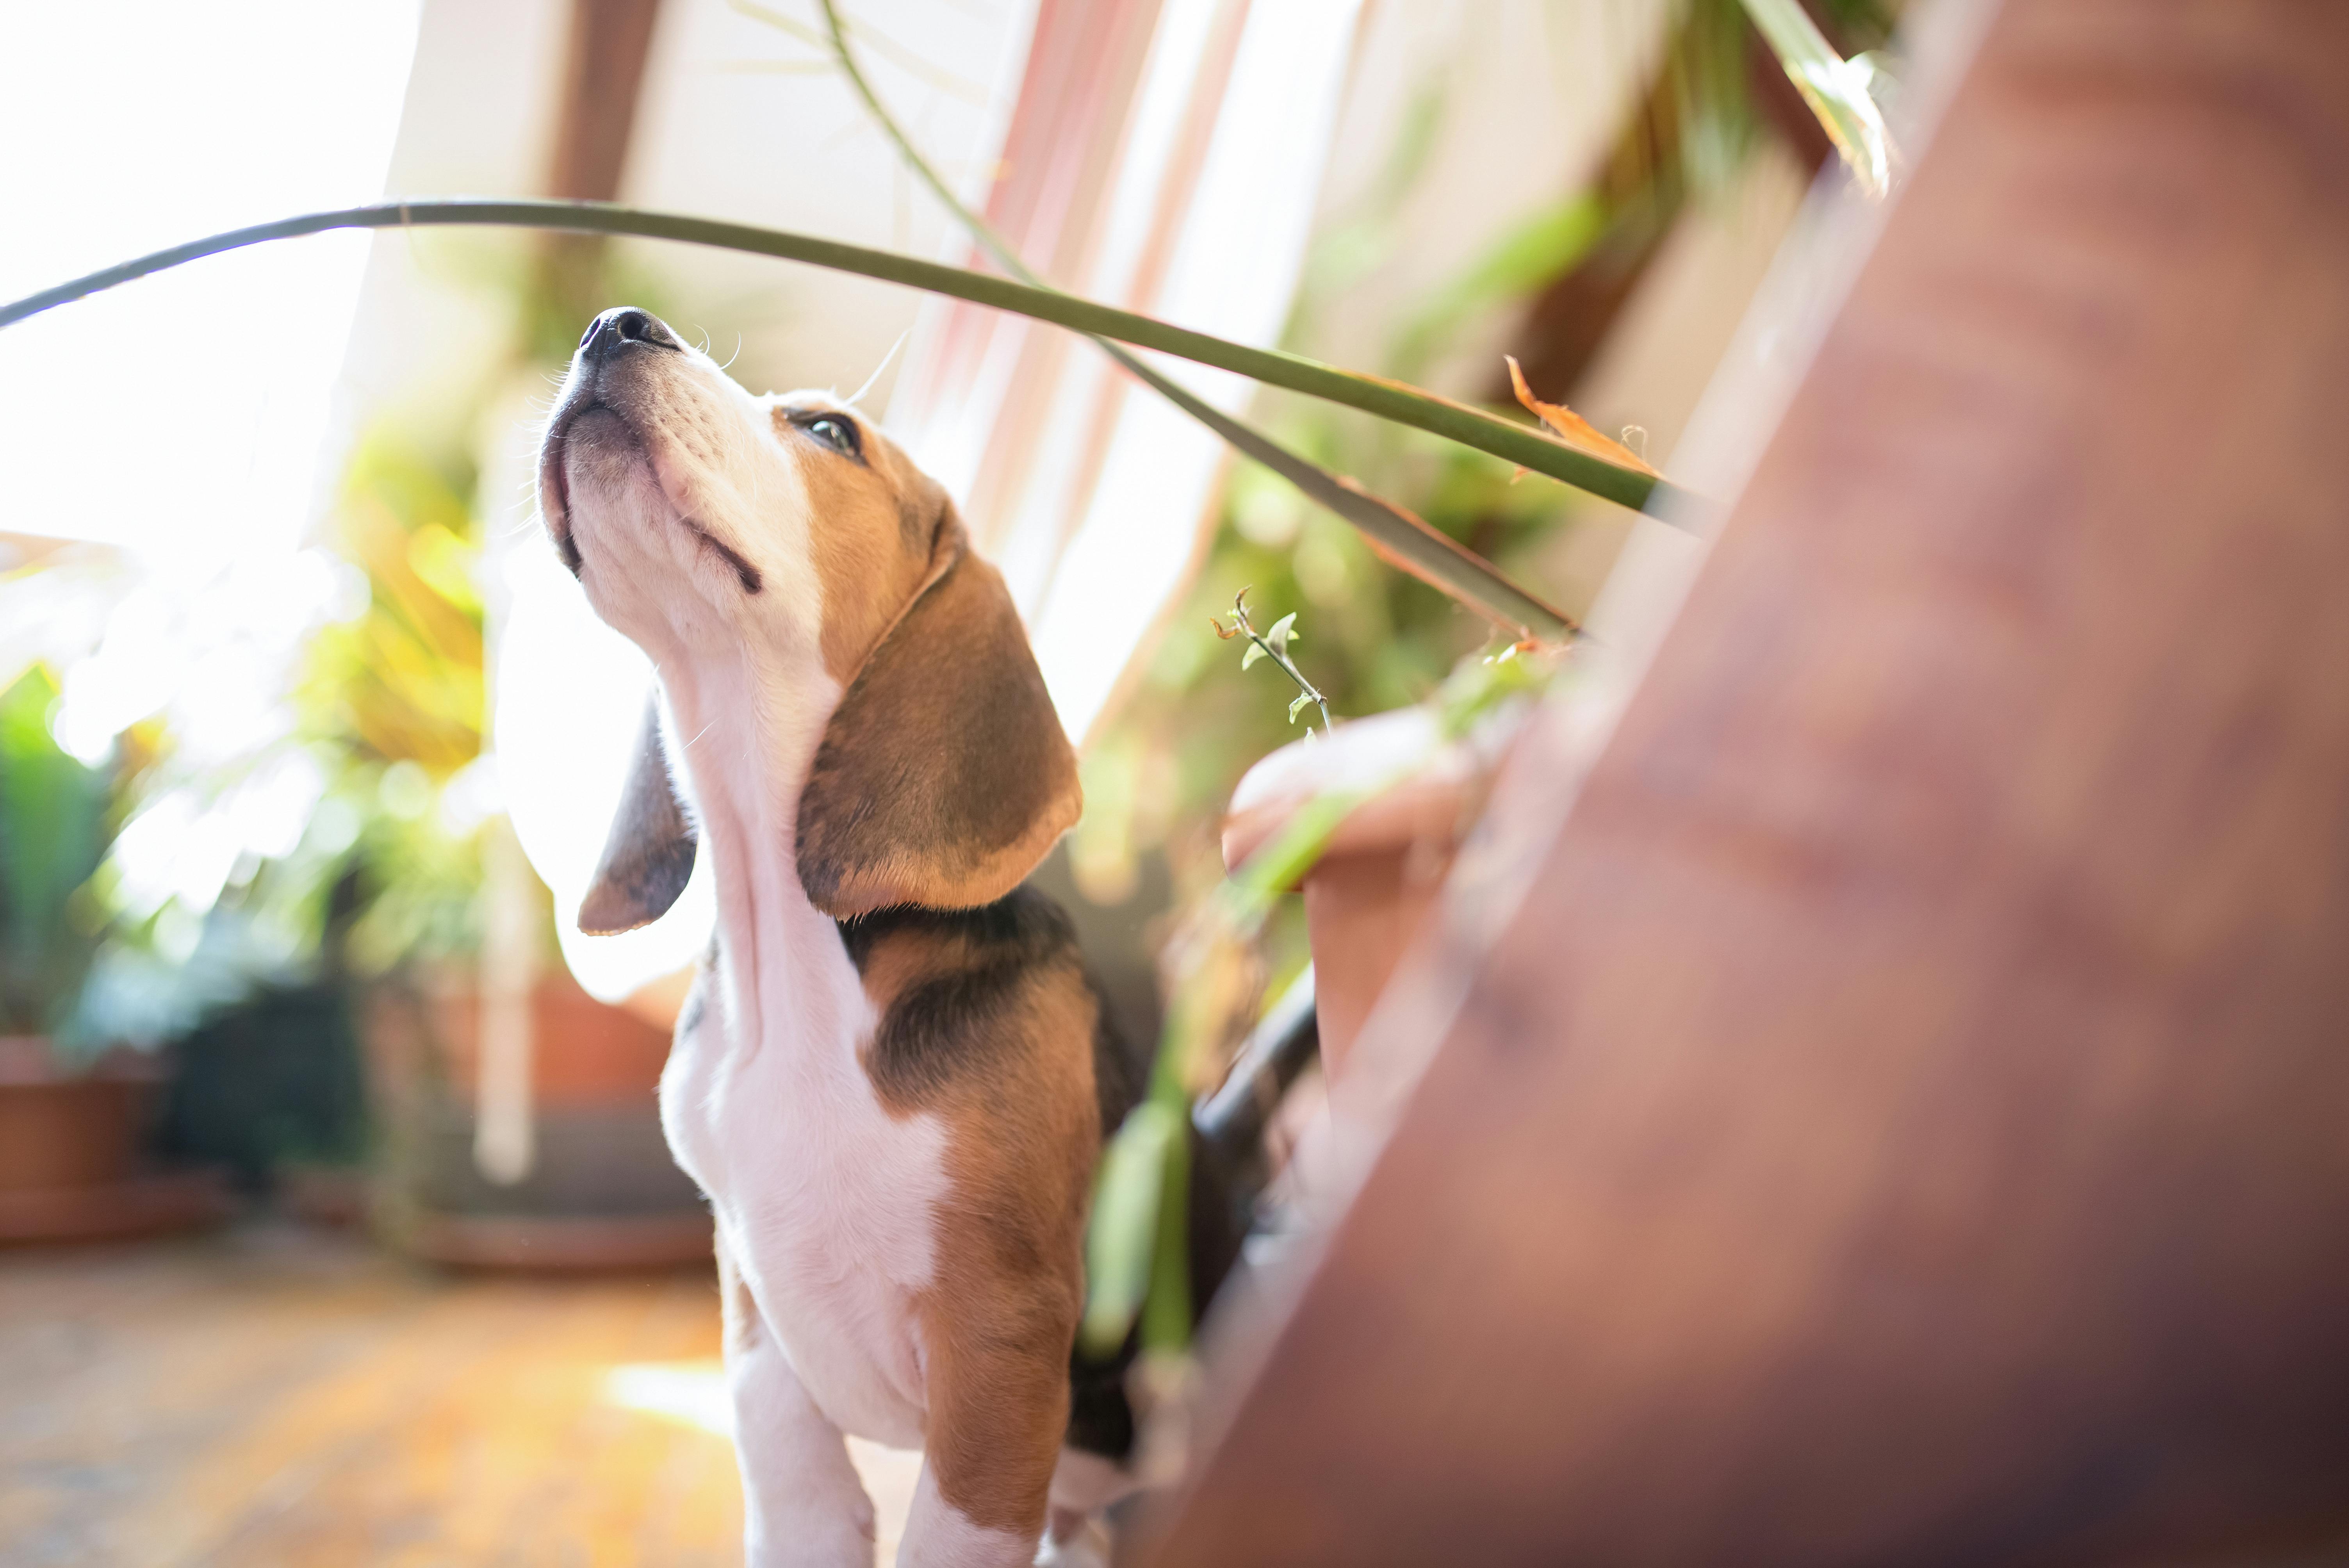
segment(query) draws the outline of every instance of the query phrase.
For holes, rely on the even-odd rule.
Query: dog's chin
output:
[[[539,490],[543,517],[557,549],[574,574],[581,569],[577,532],[584,514],[591,518],[648,507],[669,511],[651,459],[640,437],[624,418],[607,407],[596,404],[564,412],[548,430],[540,453]]]
[[[614,498],[639,485],[657,487],[649,456],[642,437],[626,418],[608,407],[599,404],[587,407],[570,416],[559,427],[564,494]]]
[[[668,483],[655,455],[656,442],[625,416],[606,406],[592,405],[564,414],[551,428],[542,449],[540,484],[547,527],[560,554],[574,576],[583,576],[585,555],[596,552],[598,537],[609,529],[648,529],[656,534],[671,527],[692,538],[710,560],[725,568],[744,593],[758,594],[765,583],[761,569],[699,520],[678,500],[682,487]],[[586,543],[582,546],[582,521],[586,522]]]

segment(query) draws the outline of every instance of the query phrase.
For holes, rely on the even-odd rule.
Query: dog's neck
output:
[[[821,667],[781,680],[752,667],[746,654],[734,659],[678,661],[664,671],[662,683],[678,731],[672,758],[698,816],[701,857],[708,861],[717,898],[719,958],[712,979],[722,995],[736,1051],[756,1052],[779,1035],[796,1040],[854,1041],[865,1006],[862,987],[833,918],[811,902],[799,877],[795,844],[800,791],[841,688]]]

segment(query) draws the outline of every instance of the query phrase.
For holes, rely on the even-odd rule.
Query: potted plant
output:
[[[51,736],[47,719],[60,692],[47,667],[36,664],[0,695],[0,1241],[71,1240],[147,1233],[198,1222],[222,1212],[220,1187],[210,1173],[149,1170],[145,1137],[164,1069],[159,1058],[94,1038],[81,1006],[103,926],[85,891],[109,848],[109,779],[65,752]]]

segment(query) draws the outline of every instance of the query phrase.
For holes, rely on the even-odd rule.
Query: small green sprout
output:
[[[1236,596],[1227,624],[1223,617],[1210,617],[1210,624],[1220,640],[1246,636],[1250,645],[1243,655],[1242,670],[1268,656],[1299,687],[1299,695],[1288,705],[1288,719],[1293,726],[1309,702],[1319,709],[1326,735],[1331,723],[1326,701],[1288,655],[1288,645],[1300,635],[1295,629],[1296,613],[1286,614],[1261,634],[1251,624],[1245,604],[1247,587]]]

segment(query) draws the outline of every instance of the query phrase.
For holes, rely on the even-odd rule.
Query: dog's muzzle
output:
[[[542,448],[540,479],[543,516],[564,564],[575,575],[581,571],[581,559],[573,533],[564,450],[573,425],[585,414],[608,407],[601,392],[602,373],[636,349],[682,353],[683,344],[665,323],[642,308],[624,306],[605,310],[592,320],[580,339],[566,392],[550,421]]]

